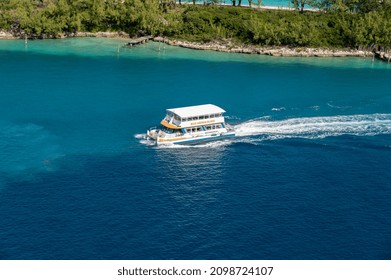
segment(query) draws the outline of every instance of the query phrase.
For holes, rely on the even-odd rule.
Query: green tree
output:
[[[304,11],[305,5],[309,3],[309,0],[292,0],[292,3],[295,9],[300,10],[302,12]]]

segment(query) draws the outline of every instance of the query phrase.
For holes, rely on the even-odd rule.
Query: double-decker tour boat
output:
[[[217,140],[235,136],[235,132],[233,127],[226,123],[223,114],[226,111],[217,106],[211,104],[202,105],[167,109],[167,113],[165,117],[161,122],[161,126],[150,128],[147,132],[147,137],[154,140],[157,145],[173,143],[174,144],[196,144],[202,142]]]

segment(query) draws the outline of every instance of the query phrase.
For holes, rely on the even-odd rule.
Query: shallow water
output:
[[[0,227],[0,258],[5,259],[390,259],[391,214],[390,201],[391,116],[390,67],[387,63],[361,58],[283,58],[188,50],[151,43],[131,49],[118,49],[125,41],[87,38],[81,39],[34,41],[0,41],[0,213],[2,220]],[[236,138],[193,147],[156,147],[142,137],[147,129],[157,124],[164,115],[165,108],[211,103],[222,106],[227,112],[227,121],[234,125],[238,134]]]

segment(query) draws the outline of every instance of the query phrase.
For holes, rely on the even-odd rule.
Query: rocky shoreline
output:
[[[154,37],[152,40],[156,42],[161,42],[170,45],[199,50],[208,50],[231,53],[237,53],[252,54],[287,57],[370,57],[379,59],[388,63],[391,63],[391,54],[389,51],[381,50],[367,50],[345,49],[312,48],[306,47],[298,47],[294,48],[273,46],[275,47],[262,47],[254,45],[239,45],[229,41],[218,41],[207,43],[187,42],[189,41],[173,40],[162,37]]]
[[[391,59],[391,53],[382,51],[377,51],[376,53],[375,51],[375,55],[378,59],[388,62],[386,63],[390,63]]]
[[[373,52],[369,51],[348,49],[336,49],[314,48],[310,48],[302,47],[298,48],[280,47],[261,47],[253,45],[238,45],[229,41],[225,42],[197,43],[177,40],[173,40],[161,37],[156,37],[152,39],[157,42],[165,43],[170,45],[199,50],[209,50],[232,53],[254,54],[275,56],[294,57],[369,57],[373,56]]]
[[[156,42],[164,43],[169,45],[198,50],[208,50],[231,53],[253,54],[274,56],[293,57],[376,57],[384,61],[389,62],[391,61],[391,55],[387,52],[376,52],[365,50],[343,49],[312,48],[300,47],[296,48],[284,47],[262,47],[254,45],[242,45],[236,44],[231,41],[217,41],[206,43],[191,42],[179,40],[170,39],[158,36],[151,39]],[[6,31],[0,30],[0,39],[58,39],[65,38],[86,37],[127,39],[131,39],[128,33],[122,32],[84,32],[66,33],[54,35],[46,35],[28,36],[22,33],[13,33]]]
[[[12,33],[5,31],[0,30],[0,39],[15,39],[18,37],[15,37]]]

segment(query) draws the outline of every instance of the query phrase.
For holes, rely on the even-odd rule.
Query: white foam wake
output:
[[[256,144],[261,141],[266,141],[290,138],[297,138],[318,139],[328,137],[344,135],[369,136],[391,134],[391,114],[368,114],[364,115],[330,116],[324,117],[302,117],[276,121],[270,120],[270,117],[263,117],[251,120],[235,125],[236,137],[200,144],[195,146],[179,145],[174,145],[160,146],[158,147],[164,149],[171,148],[213,148],[222,147],[236,143],[249,143]],[[156,145],[153,141],[146,139],[144,134],[136,134],[135,137],[144,145],[152,146]]]
[[[323,138],[331,136],[337,136],[346,134],[351,135],[364,136],[368,136],[384,134],[391,134],[391,114],[368,114],[364,115],[333,116],[323,117],[318,117],[296,118],[278,121],[271,121],[263,119],[255,119],[236,125],[235,128],[237,135],[242,137],[249,136],[264,136],[267,140],[287,138],[308,138],[312,139],[319,138]]]

